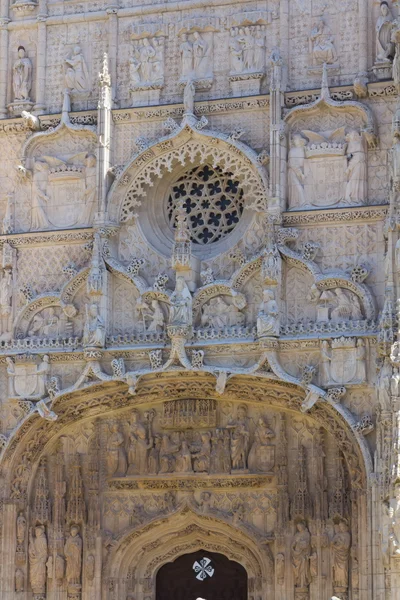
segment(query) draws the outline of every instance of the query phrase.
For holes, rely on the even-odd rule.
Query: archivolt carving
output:
[[[53,443],[63,430],[78,419],[86,419],[146,403],[158,403],[163,399],[173,400],[182,397],[200,397],[217,398],[213,379],[205,375],[181,372],[176,372],[161,375],[162,381],[151,376],[146,377],[133,397],[123,390],[125,386],[109,382],[62,396],[56,400],[54,408],[58,414],[58,420],[54,422],[43,420],[35,413],[31,413],[24,419],[4,449],[1,462],[2,472],[6,474],[7,481],[4,487],[4,494],[15,499],[22,499],[26,497],[35,466],[48,444]],[[354,427],[355,423],[348,410],[340,404],[332,406],[325,402],[314,405],[309,414],[323,427],[334,436],[346,459],[356,487],[364,487],[366,475],[372,471],[371,457],[365,440],[361,434],[356,432]],[[222,399],[236,403],[247,402],[299,412],[305,395],[295,385],[269,382],[253,377],[238,377],[229,381]]]
[[[115,222],[126,221],[134,216],[135,208],[141,204],[142,200],[146,195],[146,186],[153,186],[155,178],[161,178],[165,172],[172,171],[174,164],[192,164],[196,161],[202,163],[208,161],[214,166],[231,173],[235,178],[239,179],[245,192],[246,200],[245,207],[259,211],[266,209],[268,196],[268,178],[265,168],[257,162],[257,154],[251,149],[240,141],[229,138],[225,134],[204,130],[200,132],[194,128],[197,121],[193,116],[194,121],[184,120],[185,125],[135,156],[130,164],[124,168],[110,190],[109,197],[109,215]],[[127,191],[125,186],[120,183],[130,180],[130,186]]]

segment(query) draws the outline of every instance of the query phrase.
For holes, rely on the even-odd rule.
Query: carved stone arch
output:
[[[17,316],[15,322],[15,336],[17,339],[22,337],[27,334],[27,329],[34,316],[46,308],[55,307],[61,307],[62,303],[59,294],[54,294],[50,295],[46,294],[47,295],[40,295],[26,305]]]
[[[273,581],[273,565],[272,556],[267,544],[250,533],[212,515],[202,515],[183,504],[175,513],[124,533],[116,540],[107,560],[104,571],[105,577],[104,593],[106,598],[109,581],[113,581],[117,596],[125,597],[128,589],[123,589],[126,585],[129,571],[134,566],[136,583],[135,596],[144,598],[143,587],[151,591],[155,598],[155,581],[158,570],[165,564],[174,560],[180,556],[202,549],[219,553],[243,565],[247,572],[249,580],[258,588],[259,593],[266,592],[265,586]]]
[[[182,166],[192,166],[198,163],[206,162],[227,172],[239,179],[246,195],[245,207],[258,211],[266,210],[268,201],[268,176],[265,168],[257,160],[257,154],[245,144],[217,131],[196,128],[197,119],[185,119],[181,127],[177,127],[174,132],[148,147],[134,156],[132,160],[119,174],[108,195],[108,212],[111,219],[116,222],[125,222],[134,216],[147,193],[148,188],[154,186],[157,179],[162,178],[169,172]]]
[[[243,376],[230,379],[222,396],[215,393],[215,379],[206,375],[186,372],[184,377],[180,377],[178,373],[167,373],[160,376],[145,376],[140,382],[136,395],[132,397],[128,394],[125,383],[106,382],[59,396],[52,407],[59,417],[55,422],[44,420],[35,412],[29,413],[7,441],[2,453],[0,461],[5,478],[4,495],[16,499],[26,498],[34,467],[47,447],[53,443],[63,430],[79,420],[91,419],[145,404],[158,404],[163,401],[189,397],[206,397],[229,401],[236,405],[245,402],[276,409],[293,411],[300,414],[305,392],[296,385],[259,378],[255,376]],[[317,402],[308,414],[337,439],[338,444],[347,462],[352,465],[354,483],[358,489],[364,488],[368,476],[373,470],[371,455],[364,437],[355,428],[355,419],[348,409],[340,404],[332,405],[326,402]]]

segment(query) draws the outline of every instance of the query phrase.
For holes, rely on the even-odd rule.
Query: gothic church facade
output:
[[[2,600],[317,600],[400,600],[400,349],[397,335],[400,258],[400,20],[398,2],[369,0],[176,0],[0,0],[0,596]]]

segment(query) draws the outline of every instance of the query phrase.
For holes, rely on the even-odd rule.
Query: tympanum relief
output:
[[[180,44],[179,46],[181,66],[180,85],[184,86],[189,81],[193,81],[197,89],[207,89],[211,87],[213,79],[213,38],[212,27],[207,30],[184,30],[180,35]]]

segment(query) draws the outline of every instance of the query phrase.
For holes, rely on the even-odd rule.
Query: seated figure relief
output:
[[[242,311],[244,299],[242,295],[231,298],[227,296],[218,296],[210,300],[202,306],[200,326],[206,328],[219,329],[223,329],[227,327],[231,327],[244,325],[245,321],[245,316]]]
[[[352,291],[342,288],[337,288],[321,291],[314,284],[309,292],[309,301],[316,303],[317,309],[317,321],[342,321],[363,320],[363,315],[362,308],[358,296]]]

